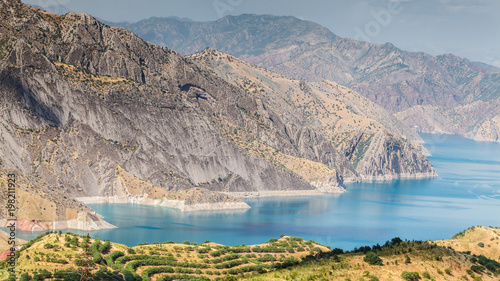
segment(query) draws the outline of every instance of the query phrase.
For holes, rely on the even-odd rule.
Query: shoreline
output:
[[[293,190],[271,191],[260,191],[238,192],[222,192],[222,193],[238,198],[250,198],[271,197],[287,197],[310,196],[320,196],[326,193],[340,194],[345,192],[347,190],[339,191],[323,191],[316,189],[314,190]]]
[[[183,212],[206,211],[224,210],[245,209],[250,209],[251,207],[244,202],[238,202],[234,201],[230,202],[224,202],[202,203],[186,205],[184,200],[175,200],[163,198],[154,199],[141,196],[96,196],[94,197],[77,197],[76,199],[86,204],[125,204],[129,203],[134,204],[165,207],[177,209]]]
[[[409,180],[426,179],[430,179],[437,178],[440,176],[435,172],[429,172],[425,173],[417,173],[413,174],[405,173],[393,175],[385,175],[367,176],[365,175],[361,176],[361,181],[359,181],[360,183],[364,182],[379,181],[383,181],[404,180]]]
[[[479,137],[474,135],[470,135],[466,133],[462,133],[442,132],[428,132],[422,131],[417,134],[423,134],[441,136],[447,137],[448,136],[452,136],[461,137],[466,139],[473,140],[479,142],[483,142],[500,143],[500,137],[496,140],[491,138],[487,138]],[[425,141],[424,139],[424,143],[426,143]]]
[[[85,214],[75,219],[66,220],[46,221],[31,221],[24,219],[20,219],[16,220],[16,230],[24,231],[39,232],[70,229],[86,231],[100,230],[118,228],[102,219],[96,220],[82,220],[81,218],[87,214]],[[7,219],[0,219],[0,224],[3,228],[7,223]]]

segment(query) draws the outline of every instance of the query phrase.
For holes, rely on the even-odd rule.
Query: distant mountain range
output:
[[[243,15],[239,16],[228,16],[212,22],[180,21],[174,18],[152,18],[134,23],[110,23],[111,25],[126,27],[142,38],[156,44],[169,47],[185,55],[200,51],[206,47],[215,48],[249,62],[292,78],[313,81],[330,80],[353,89],[398,116],[407,126],[416,127],[423,132],[458,133],[475,139],[498,141],[500,128],[496,120],[500,119],[500,76],[498,68],[484,63],[474,62],[450,54],[435,56],[420,52],[407,52],[387,43],[382,45],[340,38],[327,29],[317,24],[292,17]],[[466,116],[467,124],[462,124],[458,115]]]

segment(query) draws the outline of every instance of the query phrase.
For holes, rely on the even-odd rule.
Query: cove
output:
[[[89,232],[93,238],[106,239],[131,246],[146,242],[186,241],[202,243],[207,240],[227,245],[262,243],[281,234],[297,236],[347,250],[366,245],[382,244],[394,237],[411,240],[433,240],[450,238],[454,234],[474,225],[500,226],[500,143],[478,142],[453,135],[422,135],[426,148],[433,154],[429,158],[440,177],[433,179],[356,183],[347,185],[348,190],[345,194],[301,197],[277,197],[244,199],[253,209],[238,211],[205,211],[185,213],[164,207],[127,204],[95,204],[89,206],[119,228]],[[36,237],[38,233],[18,231],[18,238],[29,239]],[[70,230],[75,233],[86,234],[86,232]]]

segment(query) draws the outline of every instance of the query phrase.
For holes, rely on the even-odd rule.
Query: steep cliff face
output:
[[[360,135],[359,138],[355,138],[346,149],[353,152],[348,155],[353,162],[360,176],[364,180],[382,180],[408,178],[426,178],[436,176],[432,166],[423,155],[424,152],[419,145],[411,143],[389,133],[379,132],[368,136]]]
[[[304,81],[294,80],[255,66],[214,49],[207,49],[199,53],[193,54],[190,58],[202,67],[206,67],[229,82],[239,87],[280,113],[282,118],[288,120],[295,118],[303,122],[313,123],[316,135],[322,135],[341,152],[334,155],[335,162],[319,160],[338,171],[345,181],[351,181],[363,179],[384,179],[426,177],[435,177],[434,169],[424,156],[425,150],[418,142],[420,138],[414,130],[410,130],[388,112],[350,89],[330,81],[310,83]],[[317,180],[325,170],[317,166],[293,165],[287,159],[273,153],[269,158],[315,182],[316,186],[321,186],[321,180]],[[305,146],[313,146],[321,155],[321,146],[317,143],[306,143],[294,136],[295,144],[301,152]],[[262,143],[269,140],[261,139]]]

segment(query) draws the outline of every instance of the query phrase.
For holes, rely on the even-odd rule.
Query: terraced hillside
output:
[[[180,243],[168,242],[148,244],[142,244],[132,247],[77,235],[71,233],[49,232],[29,242],[16,254],[18,258],[17,276],[8,276],[5,262],[0,263],[0,280],[77,280],[88,270],[95,280],[142,280],[146,281],[185,280],[348,280],[364,281],[385,280],[500,280],[500,263],[498,236],[500,229],[481,227],[474,227],[455,235],[451,240],[433,241],[404,241],[397,237],[382,245],[364,246],[345,253],[342,249],[332,249],[310,240],[305,242],[302,238],[283,236],[279,239],[270,239],[267,243],[249,246],[245,245],[225,246],[209,242],[198,244],[187,241]],[[480,252],[469,249],[464,251],[464,245],[476,245],[485,239],[489,240]]]
[[[329,248],[312,241],[305,241],[301,238],[285,236],[279,239],[270,239],[266,244],[249,246],[245,245],[225,246],[206,241],[202,244],[191,243],[187,241],[180,243],[167,242],[163,243],[144,244],[130,248],[124,245],[101,241],[69,233],[56,233],[49,232],[29,242],[18,253],[18,262],[19,278],[35,278],[32,280],[76,280],[70,278],[78,278],[87,256],[92,260],[91,272],[93,276],[98,276],[98,280],[200,280],[216,280],[221,277],[228,276],[237,276],[243,274],[259,274],[300,263],[302,258],[306,256],[329,252]],[[7,278],[6,265],[2,264],[0,280]]]

